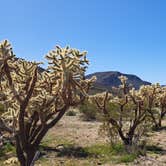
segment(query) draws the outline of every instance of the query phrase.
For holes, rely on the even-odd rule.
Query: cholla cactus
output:
[[[166,88],[162,87],[158,84],[150,85],[146,85],[141,86],[139,90],[135,90],[135,89],[130,87],[127,83],[127,78],[123,76],[118,77],[120,78],[122,84],[118,88],[114,88],[117,92],[115,96],[112,95],[108,92],[91,96],[89,99],[96,104],[98,108],[105,118],[104,125],[103,125],[107,132],[109,132],[111,139],[119,135],[126,147],[130,146],[136,143],[139,139],[146,131],[145,129],[149,128],[151,125],[151,118],[153,124],[157,127],[161,127],[161,122],[166,114]]]
[[[128,152],[131,152],[131,147],[137,142],[143,133],[142,126],[145,126],[146,121],[145,120],[145,119],[147,115],[147,111],[145,108],[145,104],[142,98],[140,97],[139,92],[134,89],[135,88],[131,89],[130,87],[127,83],[127,78],[125,77],[120,77],[120,79],[122,83],[117,90],[120,93],[116,93],[119,95],[114,96],[107,92],[104,94],[91,96],[91,100],[95,102],[100,111],[104,115],[105,119],[104,124],[107,124],[106,130],[111,134],[110,138],[114,138],[118,135],[124,144]]]
[[[122,84],[122,85],[126,84],[128,79],[126,78],[128,77],[122,75],[118,77],[120,80]]]
[[[58,46],[53,50],[47,54],[46,58],[48,59],[49,63],[48,70],[41,73],[38,72],[38,67],[39,63],[33,62],[26,62],[23,60],[16,58],[13,54],[11,46],[6,40],[0,44],[0,72],[1,76],[0,93],[3,98],[1,98],[1,102],[5,106],[6,110],[1,116],[2,123],[6,123],[11,133],[15,136],[17,156],[19,161],[22,166],[28,166],[32,163],[39,145],[41,141],[49,129],[53,127],[63,116],[70,106],[76,106],[84,101],[92,84],[95,80],[94,78],[88,80],[84,78],[84,75],[88,62],[86,58],[86,52],[81,52],[75,49],[70,49],[69,47],[61,48]]]
[[[166,88],[164,87],[163,87],[158,95],[158,105],[160,109],[159,108],[158,117],[158,123],[157,127],[160,127],[158,128],[162,127],[162,121],[166,114]]]
[[[18,163],[18,159],[16,157],[12,157],[12,158],[7,159],[9,160],[4,161],[4,164],[7,165],[13,165]]]
[[[158,83],[152,85],[142,86],[140,89],[140,94],[141,94],[143,99],[146,101],[147,105],[147,109],[151,118],[155,128],[157,129],[161,128],[162,124],[162,120],[166,114],[166,89],[165,87],[161,87]]]

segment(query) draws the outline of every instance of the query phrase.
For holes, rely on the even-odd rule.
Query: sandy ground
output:
[[[86,146],[95,144],[99,143],[103,143],[104,140],[105,139],[98,135],[98,130],[101,123],[97,122],[91,122],[83,121],[81,120],[79,115],[75,116],[64,116],[63,118],[51,131],[52,134],[58,137],[62,137],[80,146]]]
[[[101,123],[97,122],[89,122],[80,120],[80,115],[77,114],[77,116],[64,116],[60,122],[51,130],[49,134],[53,137],[65,138],[65,139],[74,143],[79,146],[86,146],[105,142],[106,140],[100,136],[98,134],[98,130]],[[166,166],[166,130],[162,130],[162,131],[151,133],[149,139],[148,138],[150,144],[156,145],[162,148],[163,150],[161,153],[157,154],[148,154],[147,156],[139,158],[133,163],[128,164],[126,165],[135,166],[133,165],[140,166]],[[112,165],[106,164],[103,166],[110,166]],[[120,164],[122,166],[126,164]]]

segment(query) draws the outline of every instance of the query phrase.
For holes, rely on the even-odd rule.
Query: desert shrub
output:
[[[87,100],[83,102],[79,107],[79,109],[82,114],[81,116],[83,119],[84,120],[88,121],[99,120],[99,118],[97,108],[95,105],[95,104],[92,103]]]
[[[0,148],[0,157],[2,157],[6,155],[6,154],[10,152],[11,153],[15,155],[16,154],[15,147],[10,143],[5,143],[3,147]]]
[[[76,116],[77,113],[73,110],[69,110],[66,114],[68,116]]]

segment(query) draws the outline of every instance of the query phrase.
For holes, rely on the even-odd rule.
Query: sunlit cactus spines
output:
[[[118,77],[120,80],[122,84],[126,84],[126,81],[129,79],[125,76],[122,75]]]
[[[18,158],[18,160],[21,166],[32,166],[39,157],[39,146],[44,137],[50,129],[56,125],[69,109],[71,107],[79,108],[81,113],[85,113],[92,119],[99,120],[103,122],[100,128],[99,132],[102,137],[106,135],[112,144],[121,141],[126,149],[127,153],[139,152],[141,147],[146,147],[142,143],[147,132],[152,129],[162,129],[162,122],[166,114],[166,87],[161,86],[160,84],[144,85],[137,89],[133,88],[129,83],[128,78],[122,75],[119,79],[121,83],[118,87],[114,87],[108,91],[92,95],[88,93],[96,80],[96,76],[86,80],[85,73],[89,63],[86,56],[87,52],[71,48],[69,46],[62,48],[58,45],[45,56],[48,62],[48,67],[42,71],[40,70],[39,66],[41,63],[23,60],[14,55],[10,42],[6,40],[0,43],[0,129],[0,147],[5,139],[10,141],[16,148],[17,158],[12,158],[4,162],[7,164],[16,163]],[[85,105],[82,112],[81,112],[81,107],[76,107],[84,102]],[[94,111],[94,115],[91,111]]]
[[[1,102],[4,106],[5,110],[1,115],[0,120],[0,131],[9,133],[15,137],[15,143],[18,160],[22,166],[30,166],[32,163],[38,156],[36,156],[41,141],[49,129],[53,127],[63,116],[70,106],[76,106],[83,102],[88,95],[89,90],[96,78],[89,79],[85,79],[85,72],[89,61],[86,58],[86,52],[81,52],[76,49],[72,49],[68,47],[62,48],[58,46],[47,54],[46,57],[49,63],[48,69],[43,72],[39,72],[39,63],[26,61],[15,57],[13,53],[12,48],[9,42],[5,40],[6,41],[0,43],[0,71],[1,77],[0,88]]]
[[[101,113],[104,117],[104,121],[102,126],[111,140],[109,141],[113,142],[113,137],[117,141],[119,137],[124,144],[128,153],[132,152],[133,144],[136,146],[141,137],[145,130],[146,122],[145,118],[146,119],[148,111],[145,108],[145,104],[141,97],[140,96],[138,90],[134,90],[136,89],[130,87],[127,83],[127,78],[125,77],[121,77],[119,78],[123,84],[118,87],[120,88],[116,88],[118,92],[116,96],[110,94],[110,92],[106,92],[105,94],[91,96],[91,100],[95,103]]]
[[[11,59],[14,57],[13,51],[11,45],[8,40],[5,40],[1,42],[0,45],[0,60],[1,62],[4,61]]]
[[[3,164],[8,165],[13,165],[18,164],[18,159],[16,157],[12,157],[7,160],[3,162],[5,163]]]
[[[155,129],[160,129],[162,126],[162,121],[166,114],[166,95],[165,97],[166,92],[166,88],[161,86],[157,83],[150,86],[142,86],[140,89],[140,93],[142,96],[142,97],[147,104],[147,110],[152,121],[154,125],[153,125]]]
[[[117,88],[113,88],[115,93],[117,91],[116,95],[113,95],[109,92],[93,95],[89,99],[98,106],[99,111],[104,118],[105,119],[101,128],[107,132],[107,136],[109,137],[111,142],[113,142],[113,139],[117,140],[119,137],[125,145],[127,151],[131,152],[131,148],[136,145],[135,140],[139,141],[140,139],[145,133],[149,129],[154,125],[156,129],[162,127],[162,121],[166,113],[166,88],[159,85],[161,84],[144,85],[140,87],[141,88],[137,90],[131,87],[127,82],[127,77],[120,76],[121,85]]]
[[[50,51],[46,56],[46,57],[51,65],[48,68],[48,69],[53,75],[54,77],[54,73],[57,73],[57,77],[58,75],[60,77],[59,81],[60,79],[59,83],[62,89],[61,88],[61,93],[68,93],[68,98],[66,101],[69,102],[71,101],[73,97],[78,95],[78,91],[79,89],[79,93],[84,96],[87,94],[87,88],[91,82],[95,81],[95,77],[90,80],[84,80],[85,71],[88,63],[88,61],[86,58],[86,52],[80,52],[80,51],[76,49],[72,49],[68,47],[62,48],[58,46],[56,46],[55,50]],[[69,93],[71,90],[75,93],[69,94]],[[63,89],[65,88],[63,87],[69,87],[67,88]]]

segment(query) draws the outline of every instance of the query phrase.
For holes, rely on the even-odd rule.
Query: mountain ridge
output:
[[[122,76],[126,76],[128,78],[127,83],[132,85],[135,89],[139,89],[141,85],[151,85],[151,83],[147,81],[142,80],[141,78],[136,75],[132,74],[127,74],[117,71],[105,71],[103,72],[97,72],[90,74],[87,75],[86,78],[91,78],[92,76],[96,76],[97,78],[97,79],[92,89],[91,88],[91,93],[103,92],[104,91],[113,89],[111,88],[114,87],[118,87],[121,83],[118,77],[122,75]]]

